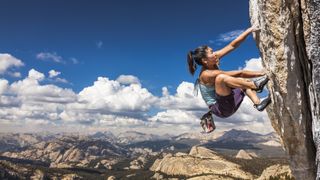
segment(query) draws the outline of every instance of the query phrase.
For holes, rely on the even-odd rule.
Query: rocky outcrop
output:
[[[268,114],[273,127],[282,139],[282,143],[290,158],[290,166],[296,179],[320,179],[320,173],[319,154],[320,148],[320,86],[320,50],[319,46],[320,38],[320,0],[250,0],[250,12],[251,24],[260,27],[261,31],[254,33],[254,37],[257,43],[263,63],[271,80],[268,86],[273,102],[267,109]]]
[[[61,180],[77,180],[84,179],[82,177],[77,175],[78,174],[67,174],[63,176]]]
[[[221,177],[217,179],[227,179],[225,178],[234,179],[253,179],[253,175],[240,169],[239,165],[228,161],[220,156],[215,152],[210,150],[203,147],[199,147],[195,146],[190,151],[188,155],[179,154],[178,156],[169,154],[165,156],[161,159],[156,160],[150,170],[172,176],[183,176],[198,179],[204,179],[196,176],[204,176]]]
[[[253,156],[252,156],[244,150],[239,150],[239,151],[236,156],[236,158],[243,159],[253,159]]]
[[[110,176],[106,179],[109,180],[114,180],[117,179],[113,176]]]
[[[273,165],[265,169],[261,175],[257,180],[261,180],[276,179],[293,179],[293,177],[290,170],[289,166],[285,165],[281,165],[277,164],[278,165]]]
[[[4,178],[15,179],[22,179],[25,177],[29,177],[32,173],[32,171],[31,170],[27,168],[11,162],[4,160],[0,160],[0,179],[6,179]]]
[[[145,155],[141,155],[143,156],[140,156],[136,159],[130,162],[130,167],[128,168],[133,169],[140,169],[144,168],[147,161],[147,157]]]
[[[281,142],[270,140],[272,141],[266,141],[268,142],[260,143],[263,145],[276,147],[280,147],[283,146],[279,143]]]

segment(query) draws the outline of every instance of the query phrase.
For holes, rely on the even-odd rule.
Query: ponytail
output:
[[[206,48],[207,50],[208,46],[204,45],[197,48],[193,51],[189,51],[187,55],[187,58],[188,68],[191,75],[195,75],[194,74],[197,68],[197,65],[202,66],[202,59],[206,57]]]
[[[187,59],[189,71],[191,75],[194,75],[195,72],[197,68],[196,62],[195,64],[193,56],[193,51],[189,51],[189,53],[187,55]]]

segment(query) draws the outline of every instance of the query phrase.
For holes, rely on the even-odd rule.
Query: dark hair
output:
[[[189,71],[193,76],[197,68],[197,65],[202,66],[202,59],[206,57],[207,56],[207,52],[206,51],[209,47],[206,45],[202,45],[204,46],[200,46],[193,51],[192,50],[188,52],[187,59],[187,60]]]

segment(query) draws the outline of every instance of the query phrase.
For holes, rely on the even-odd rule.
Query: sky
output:
[[[188,51],[204,44],[211,46],[214,50],[222,48],[229,43],[250,26],[248,0],[183,0],[110,0],[106,1],[92,0],[63,1],[35,0],[22,1],[12,0],[1,0],[0,19],[2,26],[0,30],[0,132],[69,131],[81,132],[110,131],[116,132],[130,130],[160,134],[169,133],[200,132],[199,117],[206,112],[207,108],[201,98],[193,96],[193,84],[198,74],[193,77],[187,71],[186,55]],[[246,97],[241,107],[236,114],[226,119],[215,118],[219,131],[230,130],[231,128],[249,130],[261,133],[268,133],[273,131],[266,113],[256,111]],[[262,69],[261,60],[254,40],[251,34],[236,50],[223,58],[219,67],[224,70],[232,70],[243,69],[258,70]]]

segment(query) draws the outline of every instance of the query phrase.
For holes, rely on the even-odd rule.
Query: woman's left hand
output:
[[[259,30],[261,30],[259,26],[256,25],[249,28],[250,33],[251,32],[261,31]]]

